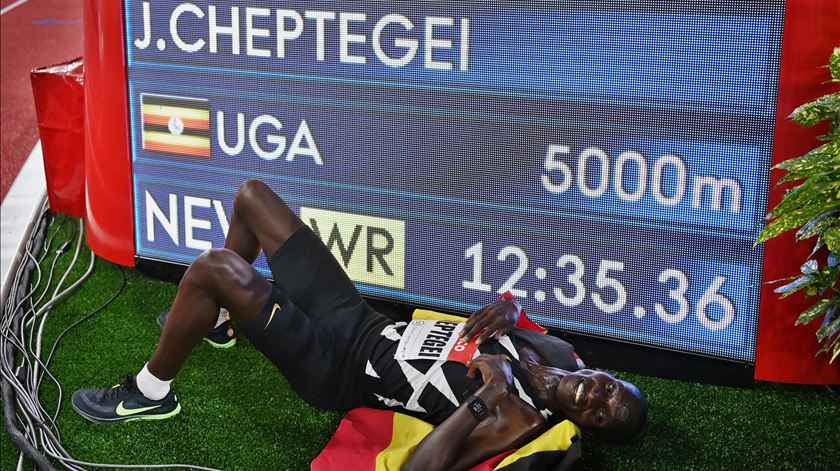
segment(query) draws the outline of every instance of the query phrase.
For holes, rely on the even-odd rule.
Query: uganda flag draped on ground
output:
[[[395,471],[400,469],[423,438],[432,431],[433,426],[421,420],[397,412],[365,408],[358,408],[350,411],[342,420],[337,431],[318,457],[311,464],[311,471],[332,471],[339,469],[346,471]],[[513,471],[566,470],[581,457],[580,431],[574,424],[567,420],[556,425],[522,448],[501,453],[472,468],[471,471]]]
[[[434,429],[432,425],[414,417],[391,411],[366,408],[357,408],[350,411],[342,420],[337,431],[319,455],[311,464],[312,471],[395,471],[400,469],[423,438]],[[495,456],[472,468],[471,471],[536,471],[541,470],[564,471],[570,468],[582,455],[580,431],[571,421],[563,420],[520,449],[507,451]],[[417,309],[412,316],[412,320],[447,320],[462,322],[463,318],[426,310]],[[547,334],[546,330],[529,319],[523,309],[515,327]]]
[[[141,94],[142,108],[142,135],[143,149],[165,153],[206,158],[210,158],[210,106],[207,100],[194,98],[147,94]]]

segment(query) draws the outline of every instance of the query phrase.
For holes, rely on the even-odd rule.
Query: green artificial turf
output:
[[[168,308],[177,288],[172,284],[151,280],[126,268],[127,284],[124,292],[104,311],[64,337],[51,368],[65,389],[58,423],[65,448],[78,460],[116,463],[189,463],[225,469],[305,469],[334,432],[341,415],[315,410],[298,399],[275,368],[240,335],[235,349],[217,350],[202,342],[173,384],[184,410],[173,419],[108,425],[92,424],[75,413],[69,403],[69,395],[78,388],[109,386],[138,371],[151,354],[161,331],[154,320],[159,312]],[[650,403],[649,421],[642,437],[629,444],[618,446],[586,441],[581,469],[710,469],[714,470],[793,469],[840,469],[840,397],[823,388],[759,383],[752,389],[702,385],[627,374],[622,376],[635,383],[646,393]],[[93,277],[75,294],[51,311],[44,343],[49,346],[57,334],[76,319],[100,305],[118,289],[122,281],[121,268],[99,259]],[[0,443],[0,470],[14,469],[18,454],[4,429]],[[57,399],[57,390],[45,382],[41,401],[52,411]],[[77,276],[86,266],[86,257],[79,265]],[[65,266],[70,258],[65,255],[58,267]]]

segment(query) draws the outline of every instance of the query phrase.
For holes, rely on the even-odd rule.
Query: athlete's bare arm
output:
[[[510,299],[501,299],[483,307],[483,308],[471,314],[464,327],[460,337],[471,339],[477,335],[477,341],[479,344],[492,336],[497,339],[513,330],[519,318],[522,309],[518,302]]]
[[[468,376],[473,377],[480,373],[485,384],[473,395],[484,400],[491,414],[481,422],[468,410],[467,405],[472,398],[468,399],[447,419],[423,439],[403,469],[410,470],[467,469],[501,452],[519,447],[545,431],[547,424],[539,413],[516,396],[509,393],[513,378],[510,366],[503,355],[480,355],[469,364]]]

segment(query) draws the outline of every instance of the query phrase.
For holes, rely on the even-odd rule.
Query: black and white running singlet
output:
[[[386,325],[381,331],[378,339],[371,338],[367,340],[375,343],[365,367],[365,376],[367,381],[366,396],[363,400],[366,406],[381,409],[388,409],[414,416],[437,426],[451,415],[460,404],[483,384],[479,374],[472,381],[465,376],[468,370],[465,364],[451,361],[413,360],[396,360],[394,356],[406,323],[399,322]],[[483,343],[476,354],[504,354],[510,358],[514,381],[514,391],[523,401],[536,409],[548,420],[551,413],[538,398],[534,390],[524,378],[518,363],[519,357],[514,341],[509,336],[504,336],[498,341],[488,340]]]

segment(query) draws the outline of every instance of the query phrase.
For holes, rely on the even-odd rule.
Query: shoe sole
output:
[[[71,404],[76,412],[88,421],[101,424],[110,424],[142,420],[163,420],[176,416],[181,410],[181,406],[179,402],[173,411],[165,414],[151,415],[143,415],[120,417],[109,419],[104,419],[92,416],[82,411],[71,402]]]
[[[236,345],[236,339],[234,338],[227,342],[223,344],[215,342],[204,336],[203,340],[213,347],[219,349],[227,349],[232,347]]]
[[[221,349],[227,349],[232,347],[236,345],[236,338],[233,338],[229,341],[225,343],[219,343],[215,342],[207,337],[203,337],[202,341],[204,341],[214,348]],[[164,324],[161,323],[158,317],[157,323],[162,330],[164,328]]]

